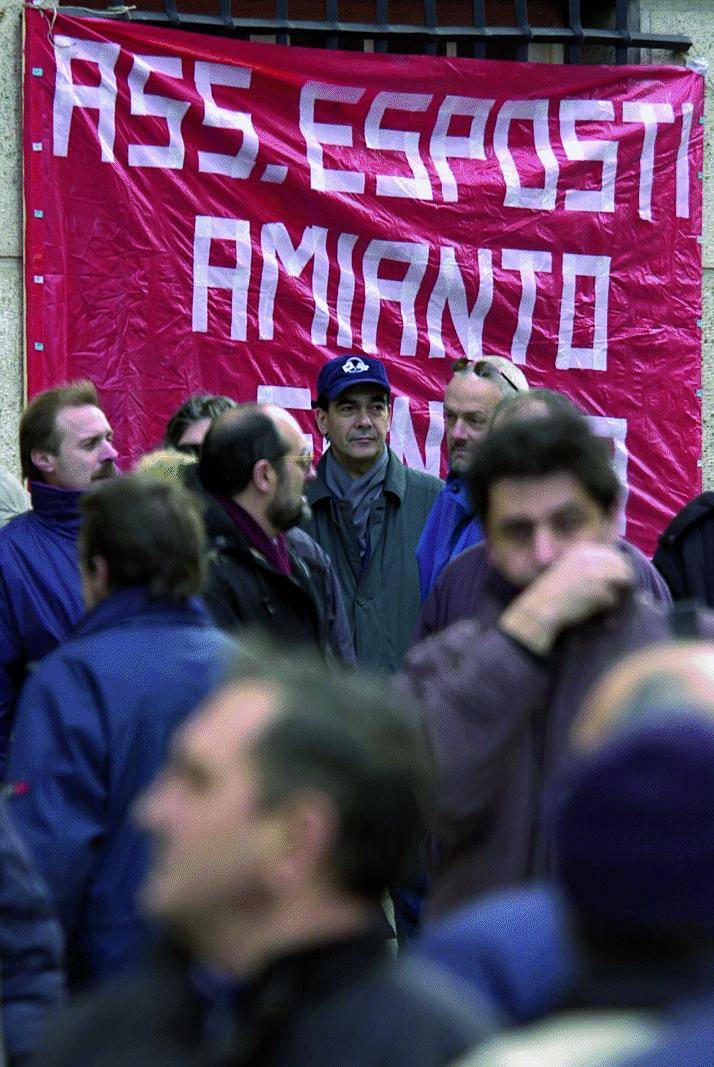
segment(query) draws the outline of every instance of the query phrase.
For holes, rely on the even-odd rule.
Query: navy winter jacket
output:
[[[0,1002],[2,1006],[2,1027],[8,1064],[12,1067],[25,1063],[37,1048],[48,1024],[65,999],[64,973],[62,969],[63,938],[61,928],[53,913],[46,889],[10,820],[6,802],[0,801],[0,968],[2,975],[0,986]]]
[[[134,907],[134,894],[146,868],[146,841],[131,820],[132,802],[163,764],[172,731],[221,681],[236,644],[213,625],[199,599],[175,603],[151,600],[143,587],[132,587],[113,594],[85,617],[72,639],[49,655],[28,680],[19,702],[8,764],[13,819],[29,845],[49,887],[67,936],[69,984],[93,983],[134,961],[143,930]]]
[[[39,483],[31,483],[31,493],[33,509],[13,519],[0,530],[0,772],[4,766],[8,739],[15,702],[28,666],[41,659],[67,637],[84,612],[77,558],[77,539],[80,522],[78,504],[82,492],[61,489]]]

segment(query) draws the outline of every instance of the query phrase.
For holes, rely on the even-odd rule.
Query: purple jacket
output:
[[[449,563],[437,578],[422,607],[412,639],[412,645],[464,618],[478,617],[480,601],[483,595],[483,586],[490,568],[486,543],[481,543],[463,552]],[[632,564],[635,572],[635,588],[656,602],[666,607],[672,603],[672,598],[666,582],[654,566],[640,550],[626,542],[620,541],[620,547]]]
[[[470,605],[469,616],[416,645],[406,657],[401,686],[408,696],[422,704],[427,735],[436,761],[439,778],[435,854],[432,858],[433,885],[427,913],[434,917],[477,894],[551,873],[552,863],[541,810],[543,793],[567,752],[570,728],[587,691],[618,656],[669,636],[668,620],[661,608],[640,595],[627,595],[616,610],[601,614],[562,633],[548,658],[537,657],[497,628],[498,619],[517,592],[489,565],[477,576],[478,602]],[[478,547],[463,554],[444,573],[457,571],[480,551]],[[462,581],[460,603],[467,601],[469,592]]]

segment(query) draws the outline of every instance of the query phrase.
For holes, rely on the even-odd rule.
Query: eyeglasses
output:
[[[284,460],[292,460],[300,467],[304,474],[308,474],[309,473],[313,463],[313,454],[310,452],[305,452],[297,454],[288,453],[280,457]]]
[[[461,357],[453,363],[451,368],[454,373],[459,373],[471,368],[477,377],[488,380],[499,378],[506,382],[508,386],[516,392],[523,392],[523,385],[514,380],[517,373],[522,379],[522,373],[514,366],[514,376],[510,376],[510,367],[506,370],[501,368],[489,360],[472,360],[465,357]],[[508,361],[504,359],[504,364],[508,365]]]

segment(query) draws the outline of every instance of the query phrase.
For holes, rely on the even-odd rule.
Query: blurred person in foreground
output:
[[[488,356],[476,361],[462,358],[452,363],[452,376],[444,393],[444,422],[449,463],[449,473],[426,521],[416,548],[422,601],[426,598],[436,580],[446,564],[460,553],[483,540],[482,528],[472,509],[464,476],[476,445],[488,431],[493,414],[503,401],[530,389],[523,373],[511,360],[496,356]]]
[[[66,995],[63,961],[64,940],[45,886],[26,848],[11,821],[5,799],[0,797],[0,967],[2,971],[0,986],[0,1062],[11,1067],[25,1067],[40,1042],[49,1023],[64,1003]]]
[[[263,631],[276,640],[311,646],[321,651],[328,660],[354,664],[354,649],[337,578],[327,554],[298,524],[311,516],[305,493],[314,475],[311,444],[307,444],[298,424],[288,411],[273,405],[245,404],[219,416],[212,424],[204,442],[199,464],[186,474],[186,484],[198,495],[211,548],[205,594],[207,604],[218,625],[234,633],[249,627]]]
[[[22,474],[29,481],[32,509],[10,520],[0,531],[0,773],[3,769],[16,699],[29,668],[65,639],[84,611],[76,547],[80,522],[79,503],[84,493],[118,474],[112,429],[100,404],[96,389],[89,381],[79,380],[37,394],[26,406],[20,421],[19,440]]]
[[[173,449],[196,460],[200,454],[201,446],[213,420],[219,415],[236,407],[236,402],[227,396],[206,394],[192,394],[171,417],[167,424],[162,443],[163,449]]]
[[[482,541],[461,554],[446,565],[433,585],[431,592],[422,607],[413,637],[415,643],[463,618],[467,618],[478,611],[478,604],[484,593],[483,584],[488,575],[489,553],[487,544]],[[570,417],[586,421],[585,417],[566,396],[550,389],[533,389],[526,392],[512,392],[499,403],[492,416],[490,430],[501,429],[516,422],[555,417]],[[633,569],[635,588],[665,606],[672,601],[666,583],[650,561],[638,548],[619,538],[620,550],[626,555]],[[464,473],[464,481],[468,483],[468,474]]]
[[[605,741],[577,757],[560,777],[553,797],[555,839],[558,856],[558,879],[570,907],[579,960],[576,976],[563,1012],[527,1029],[497,1038],[463,1062],[473,1067],[493,1067],[511,1062],[609,1066],[636,1052],[645,1064],[663,1029],[677,1023],[678,1013],[699,999],[714,997],[714,718],[710,711],[665,705],[619,723]],[[711,1062],[711,1047],[704,1060],[693,1061],[701,1065]]]
[[[358,674],[335,679],[317,657],[258,646],[237,660],[233,681],[176,734],[169,763],[138,805],[139,822],[155,837],[155,855],[141,896],[146,910],[172,930],[174,944],[153,962],[142,979],[77,1008],[51,1035],[42,1065],[124,1065],[129,1049],[134,1064],[270,1065],[274,1067],[369,1067],[447,1064],[483,1037],[490,1024],[487,1014],[463,1003],[442,972],[394,957],[385,946],[378,905],[388,886],[401,879],[420,838],[429,792],[429,771],[422,745],[404,709],[387,697],[383,684]]]
[[[470,984],[480,997],[491,998],[511,1025],[524,1025],[566,1008],[579,982],[584,956],[577,940],[575,918],[563,887],[553,880],[522,885],[477,897],[425,926],[416,949]],[[629,723],[646,722],[654,716],[667,715],[672,708],[687,709],[714,717],[714,642],[686,640],[657,643],[620,659],[588,696],[572,728],[573,751],[591,751]]]
[[[540,813],[543,791],[568,750],[570,727],[586,692],[617,656],[668,636],[668,620],[659,606],[634,594],[634,567],[615,537],[620,488],[604,441],[593,434],[582,418],[560,416],[514,422],[493,431],[480,443],[468,472],[469,487],[486,535],[486,559],[480,594],[470,616],[416,645],[406,656],[402,686],[424,708],[424,723],[439,773],[429,912],[434,916],[479,893],[543,875],[552,870],[552,856]]]
[[[49,888],[66,935],[69,987],[93,986],[136,961],[145,931],[135,911],[134,893],[146,866],[146,843],[127,818],[132,801],[163,763],[172,731],[221,680],[236,646],[213,625],[200,599],[204,548],[201,520],[185,489],[133,474],[86,495],[81,504],[80,563],[87,612],[69,639],[46,658],[28,681],[21,697],[7,765],[11,814]]]

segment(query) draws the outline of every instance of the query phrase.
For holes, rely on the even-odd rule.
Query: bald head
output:
[[[642,718],[654,712],[678,707],[702,710],[714,716],[714,642],[691,641],[657,643],[623,658],[603,677],[588,697],[574,725],[573,741],[576,748],[589,748],[608,736],[626,722]]]

